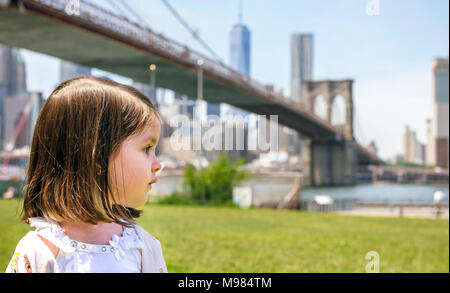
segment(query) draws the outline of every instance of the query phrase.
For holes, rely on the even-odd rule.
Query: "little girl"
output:
[[[167,272],[160,242],[138,225],[134,219],[141,213],[136,208],[144,204],[152,184],[156,182],[156,174],[162,167],[155,154],[161,127],[161,119],[154,105],[142,94],[134,88],[105,79],[83,76],[62,82],[52,93],[45,103],[40,113],[34,130],[21,220],[36,228],[24,236],[19,242],[8,266],[6,272],[91,272],[95,273],[142,272]]]

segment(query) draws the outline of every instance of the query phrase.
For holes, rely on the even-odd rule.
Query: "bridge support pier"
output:
[[[334,141],[322,141],[307,139],[302,141],[302,171],[304,180],[302,185],[317,186],[342,185],[351,185],[357,183],[355,178],[357,166],[357,148],[355,140],[343,140],[338,142]]]

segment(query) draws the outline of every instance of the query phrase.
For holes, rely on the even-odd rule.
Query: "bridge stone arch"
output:
[[[313,97],[313,99],[310,111],[320,118],[327,121],[328,119],[327,106],[327,102],[325,98],[321,95],[320,95]]]
[[[342,95],[338,94],[338,95],[333,97],[331,101],[331,124],[336,127],[341,127],[341,126],[346,124],[346,118],[347,120],[346,113],[346,104],[345,100]]]
[[[342,133],[346,140],[354,140],[353,115],[353,93],[352,88],[353,84],[353,80],[326,80],[322,81],[304,81],[304,86],[302,92],[304,106],[314,114],[314,106],[318,97],[322,96],[326,102],[327,120],[331,125],[332,109],[333,103],[337,96],[343,96],[345,103],[345,124],[342,128]]]

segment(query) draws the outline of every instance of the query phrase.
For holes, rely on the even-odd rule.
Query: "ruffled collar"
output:
[[[51,220],[46,219],[42,217],[31,217],[33,218],[28,218],[28,222],[31,227],[35,227],[36,229],[35,231],[37,232],[44,229],[49,229],[53,232],[55,233],[62,232],[60,231],[64,232],[63,230],[58,223]]]
[[[118,260],[127,253],[125,252],[132,249],[143,249],[143,243],[136,232],[134,228],[125,227],[122,236],[113,235],[112,239],[109,241],[109,245],[102,245],[85,243],[71,239],[64,231],[58,223],[41,217],[34,217],[28,219],[30,226],[36,228],[36,233],[41,234],[61,249],[66,255],[66,257],[72,255],[75,251],[87,253],[113,253],[117,260]]]

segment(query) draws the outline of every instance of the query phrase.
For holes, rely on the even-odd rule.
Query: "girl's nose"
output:
[[[155,157],[155,161],[152,165],[152,168],[151,169],[152,173],[156,173],[160,171],[161,171],[162,167],[162,165],[159,160]]]

